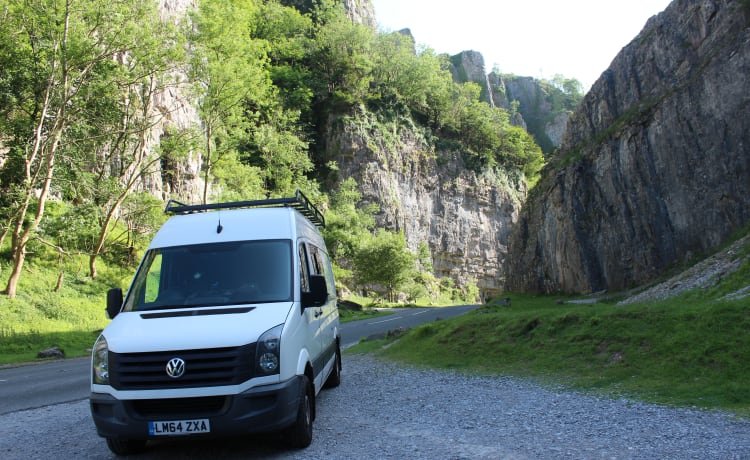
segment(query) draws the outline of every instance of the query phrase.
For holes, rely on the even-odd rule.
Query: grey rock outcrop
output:
[[[377,24],[374,7],[370,0],[344,0],[343,2],[347,12],[348,16],[353,22],[371,27],[376,28]]]
[[[603,290],[620,290],[652,281],[670,267],[693,259],[720,246],[734,232],[750,222],[750,84],[750,17],[747,2],[727,0],[674,0],[664,12],[650,19],[640,34],[624,48],[592,88],[568,124],[557,162],[546,169],[536,188],[532,191],[510,240],[506,289],[517,291],[582,293]]]
[[[153,107],[149,115],[152,125],[147,137],[146,150],[153,155],[164,138],[176,133],[200,129],[201,121],[189,90],[188,78],[184,71],[176,68],[169,76],[170,81],[161,82],[153,98]],[[202,159],[199,152],[189,152],[188,157],[178,162],[166,163],[163,159],[156,168],[152,168],[152,172],[142,177],[138,189],[147,191],[164,200],[177,196],[189,202],[199,202],[202,196],[203,180],[200,174]],[[160,0],[159,5],[161,19],[179,24],[187,17],[189,12],[196,8],[196,0]]]
[[[380,204],[381,211],[377,218],[379,226],[393,230],[403,231],[409,248],[416,250],[421,242],[426,242],[429,247],[436,277],[454,279],[458,287],[473,283],[479,288],[483,297],[493,296],[501,292],[500,272],[507,252],[506,245],[512,223],[516,221],[526,192],[524,183],[515,183],[509,177],[480,176],[464,167],[459,152],[437,151],[417,131],[404,127],[399,127],[396,134],[369,127],[378,125],[362,121],[371,115],[359,114],[355,117],[332,120],[327,144],[339,168],[339,178],[353,177],[358,183],[364,201]]]
[[[502,108],[511,112],[511,123],[524,129],[532,135],[545,153],[549,154],[561,145],[562,139],[572,108],[560,106],[560,101],[573,100],[577,102],[578,98],[565,96],[561,90],[534,78],[499,74],[492,72],[487,75],[484,59],[481,53],[474,51],[465,51],[451,57],[451,72],[456,82],[474,82],[481,87],[481,98],[492,106]],[[556,106],[554,98],[558,100]]]

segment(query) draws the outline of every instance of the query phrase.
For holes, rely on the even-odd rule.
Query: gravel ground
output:
[[[668,408],[626,400],[587,396],[559,388],[544,387],[527,380],[504,377],[470,377],[457,373],[416,369],[378,360],[369,356],[345,354],[342,385],[319,393],[313,444],[303,451],[288,450],[271,436],[230,440],[150,443],[147,452],[134,458],[155,459],[255,458],[261,459],[589,459],[750,459],[750,421],[726,413]],[[86,400],[0,416],[0,457],[5,460],[46,458],[112,458],[103,440],[97,437],[90,418]]]

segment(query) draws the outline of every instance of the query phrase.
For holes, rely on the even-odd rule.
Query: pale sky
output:
[[[427,46],[438,52],[453,55],[465,50],[474,50],[482,53],[487,73],[497,67],[504,73],[550,79],[556,74],[578,79],[587,90],[609,66],[614,57],[641,31],[648,19],[666,9],[671,0],[409,0],[372,0],[380,30],[386,32],[410,28],[417,44]]]

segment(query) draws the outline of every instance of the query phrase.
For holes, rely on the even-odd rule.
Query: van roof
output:
[[[322,242],[322,238],[313,224],[296,209],[284,207],[280,208],[258,208],[222,210],[173,216],[164,224],[154,237],[149,248],[153,248],[234,241],[274,239],[296,239],[300,237],[306,237],[318,242]]]
[[[317,226],[321,227],[325,227],[325,220],[323,215],[311,201],[298,189],[293,197],[281,198],[270,198],[257,200],[191,205],[187,205],[174,200],[169,200],[165,209],[165,213],[170,214],[185,214],[199,212],[204,212],[212,210],[266,207],[290,207],[295,209]]]

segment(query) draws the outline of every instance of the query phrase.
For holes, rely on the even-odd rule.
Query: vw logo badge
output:
[[[166,374],[172,378],[179,378],[183,376],[185,371],[185,363],[183,359],[179,358],[173,358],[167,363],[166,368]]]

